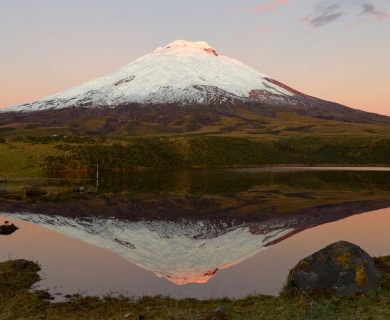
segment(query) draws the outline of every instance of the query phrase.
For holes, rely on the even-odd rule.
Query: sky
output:
[[[0,0],[0,108],[41,98],[111,72],[150,52],[175,40],[206,41],[222,54],[239,60],[304,93],[364,110],[390,115],[390,0],[199,0],[193,1],[175,0]]]

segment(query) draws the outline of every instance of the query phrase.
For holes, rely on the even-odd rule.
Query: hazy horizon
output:
[[[0,71],[0,108],[41,98],[114,71],[156,48],[178,39],[193,41],[206,41],[222,54],[236,59],[298,90],[310,95],[367,111],[390,115],[388,94],[390,67],[390,43],[384,39],[390,39],[390,2],[383,0],[362,1],[260,0],[256,1],[220,0],[209,3],[204,0],[185,3],[175,0],[161,2],[150,0],[132,3],[121,0],[107,2],[87,0],[82,2],[71,0],[66,2],[43,0],[32,1],[22,0],[0,0]]]

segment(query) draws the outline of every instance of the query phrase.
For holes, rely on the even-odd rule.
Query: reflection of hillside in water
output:
[[[176,284],[205,283],[217,272],[246,260],[263,250],[305,229],[345,218],[352,215],[390,207],[390,172],[262,172],[258,173],[229,170],[188,170],[173,172],[150,172],[103,176],[100,182],[100,193],[105,195],[75,201],[26,204],[14,204],[4,209],[8,216],[34,223],[66,235],[109,250],[147,270]]]
[[[76,202],[62,203],[59,209],[62,215],[71,217],[91,212],[98,216],[114,216],[128,220],[137,221],[141,219],[152,220],[178,220],[183,219],[236,221],[260,221],[266,218],[273,218],[279,214],[295,215],[305,213],[307,208],[326,207],[336,204],[343,204],[346,211],[355,202],[385,201],[390,199],[390,172],[335,172],[331,171],[317,172],[256,172],[231,169],[225,170],[198,170],[135,172],[117,175],[102,175],[100,183],[100,192],[106,194],[97,200],[89,199]],[[33,207],[4,208],[8,211],[24,211],[39,213],[57,214],[59,205],[53,204],[37,205]]]
[[[133,172],[122,174],[103,174],[99,183],[101,189],[113,192],[119,192],[123,190],[137,192],[158,193],[195,194],[222,194],[242,192],[255,188],[273,189],[277,188],[306,189],[310,191],[324,190],[361,191],[390,191],[390,172],[323,171],[304,171],[258,172],[250,170],[223,170],[199,170]]]

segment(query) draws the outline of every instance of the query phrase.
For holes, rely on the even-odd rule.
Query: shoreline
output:
[[[126,173],[159,172],[168,169],[173,172],[196,170],[205,170],[207,171],[222,170],[237,172],[245,172],[250,170],[254,173],[259,172],[272,172],[277,173],[303,171],[340,171],[363,172],[390,172],[390,166],[382,164],[372,164],[368,165],[338,164],[326,163],[328,164],[314,165],[313,166],[306,164],[288,164],[260,165],[240,165],[218,166],[192,166],[184,167],[166,168],[146,167],[123,170],[103,171],[103,173]],[[69,170],[57,172],[60,177],[56,178],[50,176],[44,177],[32,177],[34,176],[24,177],[4,174],[0,174],[0,179],[8,181],[22,181],[31,180],[40,181],[38,180],[55,181],[63,180],[70,181],[95,181],[95,178],[70,178],[65,175],[80,174],[91,174],[97,171],[81,170]]]
[[[0,312],[4,319],[10,320],[28,317],[32,319],[44,317],[50,319],[137,319],[141,317],[148,319],[239,319],[248,318],[275,319],[276,312],[280,319],[296,318],[301,319],[347,319],[359,317],[359,319],[387,319],[390,314],[388,303],[390,296],[390,256],[375,258],[376,264],[383,272],[385,280],[382,285],[366,293],[351,297],[341,297],[334,295],[316,296],[312,297],[303,293],[292,296],[286,293],[275,296],[262,295],[252,296],[240,299],[207,299],[203,300],[193,299],[176,299],[159,296],[150,297],[146,296],[136,299],[108,296],[101,298],[76,295],[67,295],[64,302],[51,302],[51,295],[45,291],[30,291],[30,288],[41,278],[38,274],[40,268],[37,263],[24,260],[0,262],[0,276],[3,280],[0,284]],[[22,265],[16,268],[12,265]],[[221,314],[218,310],[224,310]],[[223,317],[217,317],[223,313]]]

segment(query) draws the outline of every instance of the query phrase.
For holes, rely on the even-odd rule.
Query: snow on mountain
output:
[[[274,99],[275,101],[296,95],[297,92],[246,65],[241,62],[219,54],[215,49],[205,42],[191,42],[179,40],[171,43],[164,47],[157,48],[155,51],[140,58],[113,73],[45,98],[39,101],[11,107],[2,111],[31,111],[72,107],[113,107],[129,103],[153,104],[162,103],[177,103],[182,104],[197,103],[204,104],[216,102],[224,102],[253,99],[258,100]]]
[[[18,219],[37,224],[65,235],[114,252],[144,269],[148,270],[177,284],[181,285],[189,283],[206,283],[217,271],[237,264],[255,255],[266,248],[266,246],[294,231],[290,226],[274,225],[275,226],[265,225],[263,232],[253,233],[250,226],[244,225],[215,224],[205,221],[184,221],[180,222],[156,221],[144,221],[132,222],[115,218],[104,218],[92,217],[71,219],[66,217],[21,213],[8,215],[14,219]]]

